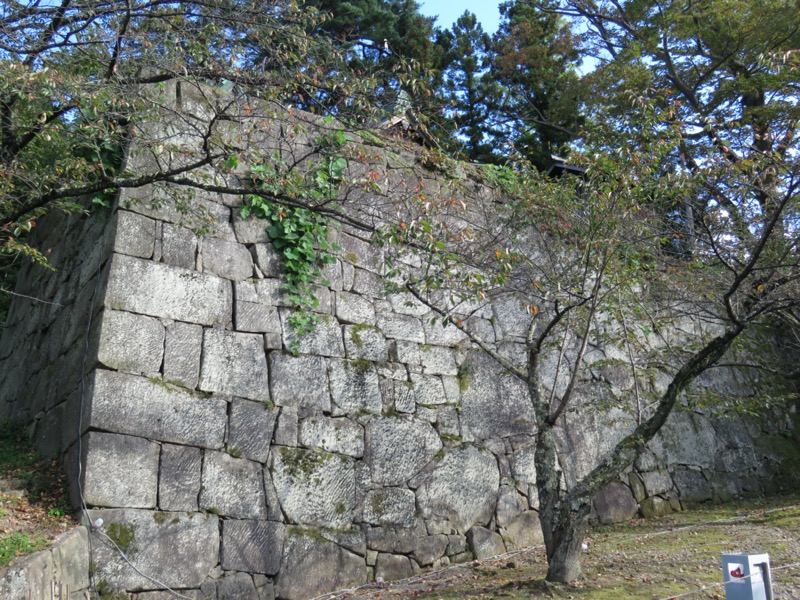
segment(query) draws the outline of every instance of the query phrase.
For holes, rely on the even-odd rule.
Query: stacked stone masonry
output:
[[[525,388],[485,355],[472,349],[461,332],[430,323],[431,312],[408,296],[384,293],[379,250],[349,229],[331,233],[341,249],[325,273],[330,285],[317,288],[319,321],[313,332],[299,338],[287,321],[293,310],[284,297],[279,259],[260,221],[240,219],[234,201],[208,193],[197,199],[213,217],[211,229],[202,236],[168,205],[151,203],[146,189],[123,193],[113,214],[47,221],[39,235],[57,271],[25,267],[18,292],[49,300],[48,304],[19,300],[13,305],[0,346],[2,415],[28,424],[41,452],[65,456],[75,506],[84,501],[91,521],[104,523],[92,536],[94,580],[141,600],[161,599],[167,586],[190,598],[302,599],[376,579],[401,579],[422,570],[541,543],[532,445],[533,419]],[[596,519],[605,523],[678,509],[687,503],[760,492],[779,486],[783,457],[769,436],[792,426],[785,418],[763,426],[752,421],[714,420],[697,413],[678,413],[637,465],[596,499]],[[568,414],[563,432],[563,467],[568,485],[588,470],[617,437],[607,415]],[[527,322],[521,307],[502,305],[486,308],[470,323],[493,343],[517,344]],[[127,566],[109,540],[124,552],[136,570]]]

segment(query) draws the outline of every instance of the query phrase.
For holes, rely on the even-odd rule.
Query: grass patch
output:
[[[41,537],[36,537],[23,533],[13,533],[6,535],[0,536],[0,567],[5,567],[15,558],[39,551],[47,545],[47,540]]]
[[[16,558],[41,550],[55,537],[75,526],[76,522],[72,517],[67,495],[66,478],[58,460],[46,459],[35,453],[23,427],[3,420],[0,424],[0,479],[7,481],[12,489],[24,489],[25,495],[21,497],[11,492],[0,492],[0,566],[6,566]]]

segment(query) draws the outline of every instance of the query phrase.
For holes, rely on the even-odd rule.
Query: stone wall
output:
[[[288,322],[293,310],[282,291],[281,262],[260,221],[239,219],[236,198],[203,192],[191,200],[202,212],[187,213],[162,200],[163,188],[124,190],[113,212],[84,219],[50,217],[38,235],[57,271],[26,266],[17,291],[48,301],[16,300],[0,345],[2,414],[29,425],[41,451],[65,456],[75,505],[86,503],[89,521],[103,524],[91,532],[95,581],[143,600],[161,599],[169,587],[190,598],[304,598],[378,578],[399,579],[419,570],[540,543],[532,443],[532,416],[525,387],[471,345],[458,330],[430,324],[428,309],[409,296],[385,292],[381,252],[353,228],[331,233],[341,249],[325,274],[330,285],[317,288],[319,322],[312,333],[299,338]],[[676,414],[654,444],[622,480],[606,489],[596,503],[596,519],[607,522],[679,509],[685,504],[789,487],[793,465],[786,452],[794,426],[786,415],[768,421],[720,420],[689,412]],[[615,439],[614,416],[582,412],[567,415],[562,433],[562,464],[568,484],[586,471]],[[526,321],[522,307],[507,304],[488,306],[470,322],[493,344],[516,344]],[[407,151],[383,164],[402,180],[405,165],[418,159]],[[739,385],[727,371],[712,385]],[[365,152],[385,156],[387,150],[366,147]],[[437,175],[429,173],[425,185],[435,187]]]
[[[12,600],[52,600],[56,598],[75,600],[89,599],[89,542],[86,528],[79,527],[58,537],[49,548],[15,561],[13,565],[0,571],[0,597]]]

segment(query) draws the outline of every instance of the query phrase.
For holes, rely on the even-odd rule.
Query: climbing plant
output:
[[[316,139],[320,155],[312,168],[301,172],[296,165],[288,165],[279,153],[273,154],[270,160],[251,166],[250,175],[263,193],[248,195],[240,211],[242,217],[256,216],[268,220],[267,232],[276,250],[280,253],[285,274],[283,287],[289,301],[297,310],[289,319],[289,324],[300,336],[309,333],[318,322],[318,315],[312,311],[319,306],[319,301],[314,291],[314,284],[329,285],[322,275],[323,265],[335,262],[334,253],[339,247],[329,239],[330,221],[324,214],[299,206],[293,206],[277,201],[277,197],[295,199],[306,205],[314,205],[335,200],[339,184],[344,180],[348,162],[338,151],[346,144],[346,136],[340,129]],[[296,341],[290,349],[297,351]]]

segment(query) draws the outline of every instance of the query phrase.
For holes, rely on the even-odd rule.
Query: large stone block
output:
[[[507,550],[525,548],[543,544],[544,540],[539,519],[539,514],[535,511],[526,511],[517,516],[508,524],[500,530],[502,538],[506,540]]]
[[[644,485],[647,497],[665,493],[673,489],[673,484],[672,479],[667,471],[663,470],[659,470],[657,471],[653,471],[640,473],[640,476]]]
[[[403,340],[420,343],[425,343],[425,336],[422,324],[420,319],[411,316],[393,313],[382,313],[377,316],[377,325],[387,338]]]
[[[353,462],[345,456],[293,448],[282,448],[273,455],[272,478],[281,507],[289,520],[294,523],[324,526],[334,528],[346,528],[351,524],[355,505],[355,480]]]
[[[344,328],[344,340],[347,358],[354,360],[364,360],[382,362],[388,361],[388,348],[386,340],[379,329],[370,325],[346,325]]]
[[[468,377],[467,383],[462,391],[462,401],[461,424],[465,439],[486,439],[506,437],[523,434],[531,434],[533,430],[534,417],[526,386],[521,381],[507,375],[499,364],[482,352],[475,352],[470,354],[462,367],[462,373]]]
[[[606,486],[597,496],[593,502],[594,511],[600,523],[607,524],[623,522],[632,519],[638,512],[638,504],[629,487],[621,483],[613,482]]]
[[[239,333],[216,329],[207,329],[204,333],[202,361],[199,388],[205,391],[222,393],[256,400],[265,401],[270,399],[267,365],[262,335]]]
[[[413,574],[413,569],[410,561],[408,557],[403,555],[395,555],[383,553],[379,553],[376,560],[375,571],[375,577],[388,581],[403,579],[409,577]]]
[[[259,303],[246,302],[237,299],[235,303],[235,327],[237,331],[282,334],[282,327],[277,307]]]
[[[166,511],[183,511],[192,512],[198,510],[198,496],[202,483],[201,475],[202,459],[202,451],[198,448],[168,444],[162,444],[161,453],[159,488],[159,509]]]
[[[85,425],[114,432],[139,436],[162,441],[194,445],[207,448],[218,448],[222,447],[227,417],[227,402],[213,398],[205,398],[158,380],[109,371],[97,370],[95,374],[91,402],[84,407],[89,413],[84,419]]]
[[[130,212],[121,210],[115,214],[116,222],[114,229],[114,252],[147,259],[153,255],[155,236],[155,220]]]
[[[444,555],[448,547],[450,541],[447,535],[441,534],[422,537],[418,543],[414,553],[414,558],[421,567],[432,565],[438,559]]]
[[[468,544],[474,556],[478,560],[483,560],[501,554],[505,553],[505,547],[501,536],[497,533],[482,527],[472,527],[466,534]]]
[[[200,363],[202,350],[203,328],[198,325],[178,322],[174,322],[167,326],[163,370],[165,380],[178,382],[189,389],[194,389],[199,381]]]
[[[111,589],[132,591],[158,589],[167,586],[174,588],[187,588],[198,587],[210,574],[219,561],[219,521],[216,516],[209,514],[174,512],[169,513],[127,509],[89,510],[88,517],[93,523],[102,518],[100,532],[91,532],[92,561],[95,567],[96,581],[105,580]],[[131,564],[126,563],[110,540],[120,547]],[[155,579],[158,583],[139,574],[137,570]]]
[[[326,592],[366,584],[366,566],[362,558],[329,541],[320,539],[315,533],[298,527],[288,527],[283,556],[282,567],[276,579],[276,590],[278,597],[288,600],[305,600]]]
[[[376,490],[372,490],[367,493],[364,503],[364,512],[363,521],[373,525],[401,527],[411,527],[415,522],[415,496],[412,491],[405,488],[386,487]]]
[[[321,315],[310,332],[300,335],[292,326],[288,320],[295,314],[294,309],[281,309],[279,313],[281,318],[284,341],[287,347],[294,347],[299,354],[308,354],[329,357],[337,357],[341,358],[345,356],[345,350],[341,328],[337,320],[328,315]]]
[[[86,527],[80,526],[57,537],[52,543],[53,572],[54,580],[66,585],[70,589],[74,591],[87,589],[90,584],[89,577],[90,569],[89,546],[88,533]]]
[[[102,364],[116,370],[134,373],[159,373],[163,357],[165,332],[160,320],[150,317],[106,309],[102,312],[98,350],[98,361]]]
[[[328,386],[327,367],[325,358],[314,356],[299,356],[295,357],[279,352],[270,352],[269,361],[271,392],[272,401],[278,406],[295,407],[305,414],[326,411],[330,411],[330,394]]]
[[[717,452],[715,432],[709,420],[701,416],[679,411],[672,414],[658,436],[663,442],[667,463],[672,464],[694,465],[709,469],[713,468]]]
[[[448,520],[456,531],[464,533],[476,524],[483,526],[489,523],[494,512],[500,481],[499,471],[495,457],[488,452],[471,446],[462,446],[446,453],[439,463],[432,469],[420,474],[410,482],[411,487],[416,488],[417,503],[425,519],[439,518]]]
[[[677,469],[674,474],[675,484],[679,491],[681,500],[688,503],[708,501],[712,499],[714,494],[712,485],[701,472],[682,469]]]
[[[339,321],[347,323],[375,325],[376,318],[374,306],[370,300],[360,295],[346,292],[340,292],[336,294],[336,316]]]
[[[270,521],[236,520],[225,520],[222,524],[222,536],[221,565],[224,570],[242,571],[272,575],[279,571],[285,537],[285,528],[283,524]]]
[[[329,365],[328,372],[332,397],[334,403],[333,414],[338,415],[353,414],[363,411],[379,415],[383,406],[382,397],[375,368],[371,363],[363,361],[344,361],[332,360]]]
[[[371,470],[373,482],[389,486],[403,484],[415,475],[433,459],[442,447],[441,440],[431,425],[418,419],[399,417],[375,418],[366,427],[366,458]]]
[[[446,404],[448,401],[443,384],[442,379],[434,376],[411,373],[410,378],[415,400],[417,404],[428,405],[435,405]]]
[[[162,255],[161,260],[166,264],[187,269],[195,269],[196,263],[197,243],[197,237],[190,229],[165,223],[162,228],[162,234],[161,247]]]
[[[232,320],[232,289],[229,281],[210,275],[121,255],[116,255],[112,259],[105,301],[105,306],[114,309],[206,325],[228,325]]]
[[[84,436],[83,447],[83,494],[86,503],[91,506],[126,507],[133,508],[154,508],[157,502],[159,445],[142,438],[99,432],[90,432]]]
[[[272,438],[279,409],[273,408],[269,409],[262,403],[254,402],[237,398],[232,401],[230,409],[230,416],[228,440],[229,447],[234,448],[247,458],[263,463],[267,462]]]
[[[257,463],[244,459],[236,458],[220,452],[206,451],[203,465],[202,488],[199,499],[200,507],[222,516],[245,519],[267,519],[267,510],[261,466]]]
[[[236,242],[212,237],[201,238],[200,249],[200,258],[204,272],[209,272],[224,278],[239,281],[253,276],[253,263],[251,255],[245,246]]]
[[[300,424],[299,435],[300,442],[303,446],[346,455],[356,458],[363,456],[364,450],[364,430],[362,426],[348,418],[331,418],[320,415],[316,415],[306,419]]]
[[[449,375],[453,376],[458,375],[458,368],[455,354],[453,349],[445,347],[439,346],[422,345],[420,348],[420,358],[424,373],[430,375]]]

